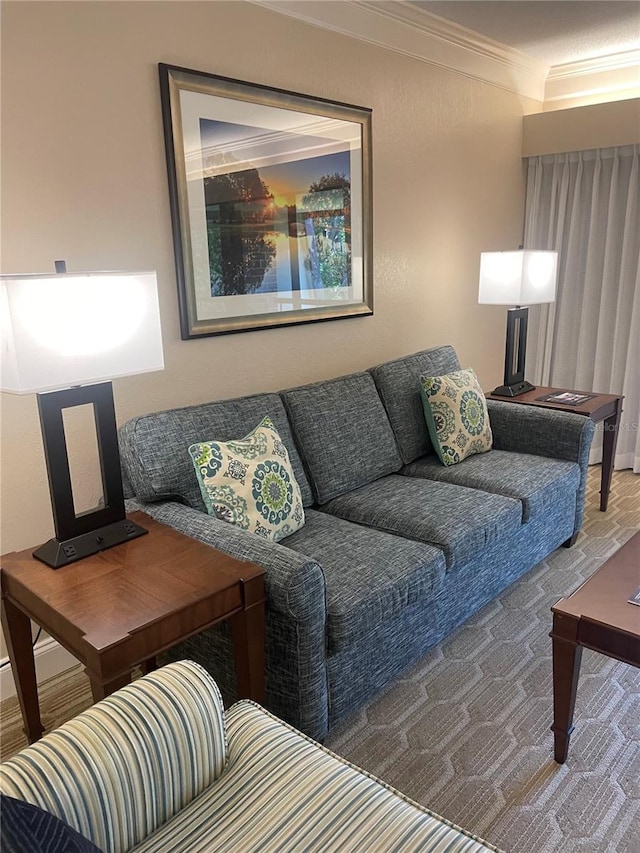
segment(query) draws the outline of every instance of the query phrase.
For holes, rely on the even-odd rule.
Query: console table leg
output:
[[[582,646],[577,643],[578,620],[554,614],[553,621],[553,629],[550,635],[552,639],[553,671],[553,690],[554,720],[551,729],[554,734],[554,758],[557,763],[564,763],[567,757],[570,737],[573,730],[573,720],[582,653]]]
[[[23,720],[25,733],[30,744],[39,740],[44,730],[41,721],[31,630],[31,620],[7,598],[3,597],[1,605],[1,620]]]
[[[614,464],[615,451],[617,443],[619,423],[622,410],[622,399],[617,401],[616,412],[612,415],[604,420],[603,425],[603,455],[601,475],[600,504],[600,511],[605,512],[607,509]]]

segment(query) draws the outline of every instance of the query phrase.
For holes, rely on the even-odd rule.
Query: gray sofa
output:
[[[494,449],[447,468],[440,464],[430,444],[419,392],[419,376],[448,373],[461,368],[454,349],[445,345],[381,364],[366,371],[276,393],[259,394],[145,415],[129,420],[120,430],[122,463],[132,508],[140,508],[160,521],[238,558],[264,566],[267,590],[266,703],[271,711],[314,738],[322,740],[330,727],[372,698],[398,674],[558,546],[571,543],[582,525],[587,458],[595,425],[587,417],[489,400]],[[228,440],[248,433],[269,414],[287,448],[305,505],[305,525],[276,544],[207,515],[187,447],[209,439]],[[231,700],[235,681],[228,631],[224,625],[194,637],[170,651],[171,659],[195,659],[211,672]]]

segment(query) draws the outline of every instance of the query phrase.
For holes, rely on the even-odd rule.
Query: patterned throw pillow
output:
[[[447,466],[455,464],[472,455],[490,450],[492,446],[492,435],[485,397],[473,369],[466,369],[439,376],[420,376],[421,392],[426,421],[430,437],[437,454],[443,464]]]
[[[277,541],[301,528],[305,520],[300,488],[295,478],[287,450],[270,418],[266,416],[253,431],[243,438],[224,442],[208,441],[192,445],[189,449],[208,513],[273,541]]]
[[[2,817],[0,824],[0,849],[5,853],[59,853],[100,853],[99,848],[58,817],[32,804],[0,793],[0,810]]]

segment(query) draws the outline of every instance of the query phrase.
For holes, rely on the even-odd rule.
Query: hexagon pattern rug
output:
[[[553,761],[552,710],[551,606],[577,588],[640,527],[640,477],[629,471],[615,472],[608,512],[598,512],[600,467],[589,469],[585,525],[574,547],[556,551],[434,649],[365,710],[357,713],[330,733],[327,746],[354,763],[379,776],[414,799],[511,853],[640,853],[640,670],[585,649],[583,656],[568,763],[561,766]]]

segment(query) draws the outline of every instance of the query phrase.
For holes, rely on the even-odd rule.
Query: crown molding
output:
[[[315,26],[330,30],[493,85],[511,92],[542,102],[549,66],[526,55],[459,25],[417,8],[401,0],[382,0],[376,3],[368,0],[249,0],[257,5]]]
[[[564,100],[606,101],[629,97],[640,92],[640,50],[631,50],[597,58],[554,66],[550,69],[545,88],[544,104],[556,104]]]
[[[637,49],[575,62],[560,65],[552,66],[549,73],[548,80],[563,79],[601,72],[607,72],[625,69],[635,69],[636,82],[640,84],[640,49]]]
[[[594,99],[601,102],[631,96],[640,89],[640,49],[551,67],[525,54],[455,23],[416,7],[404,0],[262,0],[247,1],[312,25],[333,31],[466,76],[541,102],[554,105],[566,100]]]

